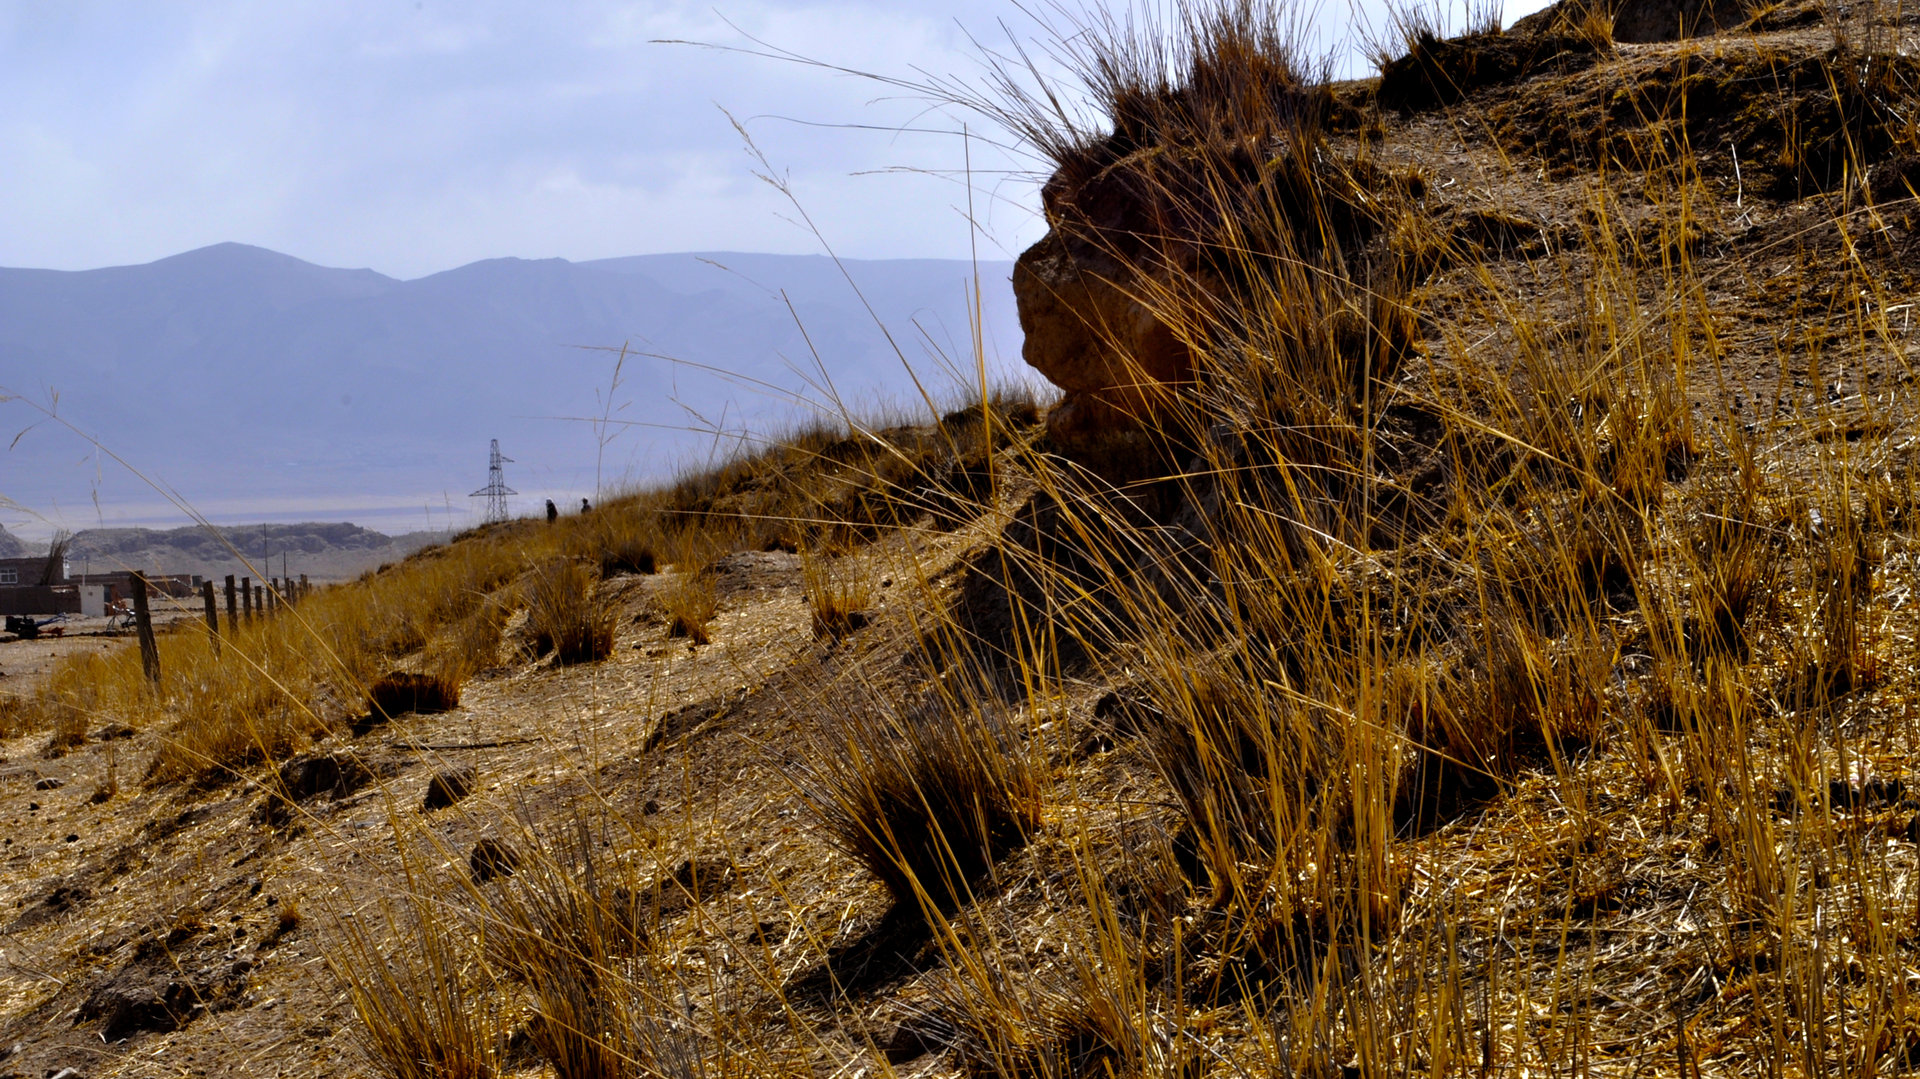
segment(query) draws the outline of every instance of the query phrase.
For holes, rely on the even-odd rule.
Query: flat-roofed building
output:
[[[67,583],[64,564],[56,563],[48,574],[48,557],[42,556],[0,559],[0,587],[34,587],[63,585]]]

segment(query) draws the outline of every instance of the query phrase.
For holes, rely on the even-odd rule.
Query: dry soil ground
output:
[[[342,955],[340,926],[363,921],[380,942],[404,892],[462,895],[472,852],[483,839],[524,846],[528,831],[601,846],[645,881],[697,881],[671,923],[685,965],[772,978],[791,1012],[769,1011],[767,1040],[823,1074],[954,1073],[951,1054],[918,1055],[899,1036],[923,1010],[935,965],[869,948],[888,905],[883,889],[806,825],[795,786],[811,753],[802,717],[834,714],[919,677],[908,655],[919,611],[948,594],[962,555],[991,541],[1003,520],[990,515],[954,533],[910,528],[857,555],[874,587],[873,623],[841,643],[813,635],[796,558],[778,553],[734,555],[720,564],[720,613],[705,647],[671,637],[649,598],[674,577],[614,576],[600,590],[621,617],[614,658],[574,669],[522,658],[469,682],[461,709],[333,737],[308,755],[363,761],[366,776],[314,786],[290,813],[273,811],[263,771],[208,787],[142,785],[139,774],[164,735],[163,723],[100,732],[78,751],[49,758],[40,732],[0,747],[0,1075],[367,1075],[351,1051],[355,1017],[327,962]],[[1600,1071],[1664,1067],[1690,1042],[1717,1071],[1741,1072],[1765,1034],[1742,1006],[1761,967],[1741,921],[1715,898],[1717,843],[1698,809],[1648,811],[1634,776],[1598,761],[1586,778],[1579,827],[1550,774],[1527,775],[1488,809],[1406,842],[1407,921],[1460,927],[1459,957],[1541,971],[1540,1000],[1568,969],[1605,990],[1580,1021]],[[1891,316],[1891,340],[1854,354],[1834,291],[1849,257],[1879,268],[1892,312],[1918,300],[1911,272],[1918,233],[1904,215],[1853,213],[1844,193],[1762,199],[1709,153],[1685,247],[1702,268],[1703,301],[1720,327],[1716,375],[1690,384],[1698,410],[1751,416],[1777,469],[1841,444],[1912,469],[1910,320]],[[1479,298],[1497,290],[1569,319],[1610,235],[1639,236],[1662,198],[1641,173],[1582,171],[1542,117],[1574,117],[1685,62],[1719,63],[1767,50],[1812,56],[1832,43],[1828,28],[1795,26],[1763,36],[1626,47],[1590,67],[1478,91],[1452,110],[1386,115],[1378,156],[1425,174],[1435,213],[1482,213],[1505,230],[1487,265],[1438,276],[1425,293],[1429,354],[1442,361],[1497,351],[1508,324]],[[1067,906],[1074,848],[1124,849],[1127,829],[1167,829],[1173,816],[1137,754],[1094,737],[1094,703],[1108,686],[1068,681],[1027,713],[1048,744],[1054,791],[1041,839],[1006,866],[992,909],[1041,958],[1065,948],[1051,920]],[[1844,804],[1777,825],[1840,849],[1869,842],[1894,894],[1908,894],[1915,867],[1914,812],[1869,779],[1914,783],[1912,722],[1916,551],[1909,538],[1888,544],[1868,620],[1882,656],[1884,683],[1833,721],[1857,754]],[[0,645],[8,692],[34,662],[104,642],[72,638],[57,645]],[[447,809],[422,808],[434,775],[472,768],[474,794]],[[1552,1062],[1553,1013],[1541,1004],[1532,1038],[1509,1061]],[[1636,257],[1658,260],[1674,246],[1655,235]],[[1592,219],[1597,197],[1620,212],[1611,223]],[[1685,1000],[1686,1026],[1662,1008]],[[1911,51],[1912,21],[1892,28]]]
[[[36,1076],[73,1066],[86,1075],[364,1075],[349,1047],[353,1013],[325,963],[332,936],[318,927],[377,909],[402,871],[393,841],[396,818],[426,824],[431,843],[406,840],[420,870],[437,879],[467,873],[469,851],[486,837],[518,844],[522,822],[558,825],[552,807],[601,803],[622,807],[622,846],[639,839],[651,879],[667,878],[689,863],[727,866],[726,916],[795,968],[818,962],[820,949],[855,934],[885,904],[880,889],[794,826],[796,796],[776,770],[794,759],[793,720],[844,670],[870,670],[869,655],[898,660],[915,565],[939,567],[982,534],[974,532],[893,540],[862,554],[876,580],[874,622],[846,644],[814,638],[797,556],[777,552],[733,555],[719,565],[721,610],[705,647],[671,637],[647,597],[671,578],[621,575],[603,584],[602,597],[622,614],[614,658],[582,669],[519,662],[469,683],[458,711],[404,721],[315,747],[315,755],[353,754],[370,768],[363,786],[313,794],[278,828],[266,823],[267,792],[244,778],[209,789],[142,788],[138,773],[161,731],[100,731],[87,747],[54,759],[41,754],[42,733],[0,747],[0,1045],[19,1044],[0,1064],[0,1075]],[[434,773],[474,768],[473,796],[428,815],[421,804]],[[794,924],[783,893],[815,913],[811,924]],[[99,647],[99,641],[70,639],[58,648]],[[161,1002],[185,1009],[178,1028]]]

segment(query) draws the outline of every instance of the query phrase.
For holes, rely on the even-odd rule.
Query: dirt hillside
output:
[[[1588,9],[1446,41],[1410,27],[1375,80],[1327,87],[1297,78],[1277,40],[1230,5],[1202,8],[1171,86],[1110,64],[1110,129],[1058,137],[1046,240],[1015,278],[1071,407],[995,398],[914,428],[828,430],[587,516],[482,529],[214,643],[191,621],[163,634],[161,685],[99,646],[0,699],[0,1076],[360,1076],[1897,1074],[1919,1068],[1920,771],[1916,771],[1916,394],[1911,339],[1920,179],[1920,14],[1790,3],[1726,17],[1715,36],[1620,44]]]

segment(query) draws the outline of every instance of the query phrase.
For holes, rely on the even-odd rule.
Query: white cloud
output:
[[[813,249],[814,240],[780,220],[782,200],[751,177],[753,166],[721,108],[740,119],[842,253],[859,256],[960,255],[968,249],[963,187],[932,176],[887,170],[959,170],[963,155],[957,137],[888,131],[908,125],[951,130],[955,117],[922,115],[926,104],[870,81],[741,53],[654,43],[671,37],[757,50],[747,37],[831,64],[899,76],[979,71],[962,24],[991,44],[1003,38],[996,20],[1024,21],[1008,2],[720,1],[724,19],[708,0],[593,0],[556,4],[288,0],[269,5],[233,0],[168,5],[0,3],[0,194],[0,264],[73,268],[146,260],[226,239],[255,243],[316,260],[413,276],[500,254],[584,257],[689,248]],[[976,144],[977,200],[1002,249],[1016,250],[1035,235],[1029,186],[997,186],[996,171],[1021,166]],[[863,132],[808,124],[869,125]]]

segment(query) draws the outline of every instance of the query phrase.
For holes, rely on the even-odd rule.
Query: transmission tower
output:
[[[502,465],[514,461],[502,455],[497,438],[490,443],[489,480],[487,486],[470,494],[472,498],[487,498],[484,522],[491,523],[508,520],[507,497],[519,493],[505,485]]]

